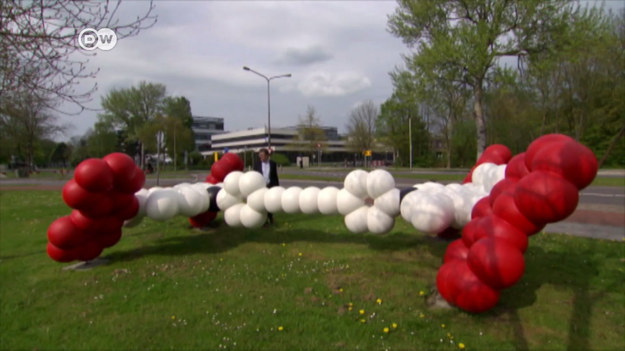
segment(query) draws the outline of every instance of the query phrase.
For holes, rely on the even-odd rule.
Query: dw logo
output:
[[[78,43],[81,48],[88,51],[94,50],[98,48],[105,51],[112,50],[110,49],[114,48],[117,42],[117,36],[114,31],[108,28],[104,28],[97,30],[91,28],[87,28],[82,30],[79,34],[78,39]]]

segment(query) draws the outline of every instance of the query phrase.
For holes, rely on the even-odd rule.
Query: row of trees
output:
[[[401,140],[408,140],[407,121],[412,120],[413,128],[427,144],[417,146],[419,156],[426,157],[432,154],[433,141],[440,141],[446,167],[471,165],[487,144],[503,143],[516,152],[522,151],[531,140],[544,133],[556,132],[568,134],[590,147],[604,165],[625,165],[625,149],[622,144],[625,127],[625,47],[625,13],[615,16],[595,7],[582,7],[576,2],[553,0],[491,1],[475,0],[418,1],[400,0],[396,12],[389,17],[389,30],[415,51],[404,57],[405,67],[391,72],[394,89],[393,95],[382,105],[378,125],[378,136],[388,143],[395,143],[394,147],[401,162],[406,163],[407,148]],[[466,154],[469,149],[477,150],[472,155]]]

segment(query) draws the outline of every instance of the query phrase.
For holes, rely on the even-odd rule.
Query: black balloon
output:
[[[407,194],[413,191],[418,190],[417,188],[413,187],[408,187],[410,188],[406,188],[400,189],[400,203]]]
[[[217,186],[211,186],[207,188],[207,191],[209,195],[209,206],[208,211],[215,212],[221,211],[217,205],[217,201],[216,200],[217,194],[221,189],[221,187]]]

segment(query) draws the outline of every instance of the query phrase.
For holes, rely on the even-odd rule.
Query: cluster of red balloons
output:
[[[212,184],[222,183],[226,176],[233,171],[241,171],[245,168],[243,162],[237,154],[226,152],[218,161],[212,164],[210,172],[205,178],[205,182]],[[209,192],[211,207],[206,211],[188,219],[191,226],[197,228],[205,227],[207,225],[215,218],[219,209],[216,206],[215,198],[217,193],[220,189],[219,187],[210,187],[206,190]]]
[[[548,134],[534,140],[523,153],[510,157],[510,151],[503,145],[494,145],[486,149],[478,163],[490,162],[502,164],[506,163],[505,178],[495,185],[488,196],[478,201],[472,210],[471,221],[463,227],[461,237],[449,244],[443,258],[443,263],[436,276],[437,290],[446,301],[466,311],[477,313],[490,309],[497,303],[500,291],[513,285],[521,278],[524,270],[524,253],[528,244],[528,237],[542,230],[546,224],[563,220],[575,210],[578,202],[578,192],[590,184],[596,175],[598,164],[591,150],[567,136],[559,134]]]
[[[132,218],[136,215],[139,209],[139,203],[134,194],[143,187],[145,180],[145,175],[128,155],[121,153],[111,153],[101,159],[95,158],[90,158],[83,161],[75,168],[74,177],[65,184],[62,190],[62,197],[65,203],[73,209],[69,215],[58,218],[49,225],[47,232],[48,241],[46,250],[49,257],[58,262],[69,262],[75,260],[87,261],[98,257],[104,248],[112,247],[120,240],[122,233],[121,229],[125,220]]]

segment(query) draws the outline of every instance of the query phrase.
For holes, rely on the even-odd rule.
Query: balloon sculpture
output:
[[[574,211],[578,202],[578,191],[589,185],[597,173],[597,161],[591,151],[571,138],[560,134],[549,134],[534,140],[525,151],[515,156],[503,145],[491,145],[483,153],[462,183],[444,185],[432,182],[415,185],[408,189],[396,189],[394,178],[385,170],[354,170],[346,176],[342,190],[335,187],[274,187],[268,190],[259,172],[243,172],[243,164],[238,156],[228,153],[212,165],[210,173],[203,183],[183,183],[170,188],[155,187],[143,189],[144,175],[125,154],[115,153],[100,159],[86,159],[76,167],[74,178],[66,183],[63,189],[63,201],[73,209],[70,215],[55,220],[48,228],[48,255],[55,261],[90,260],[100,255],[103,249],[114,245],[121,238],[121,227],[137,225],[145,216],[158,221],[168,220],[177,215],[187,216],[192,227],[203,227],[209,224],[221,209],[226,224],[233,227],[258,228],[265,222],[268,212],[343,215],[346,228],[355,233],[370,232],[380,234],[390,231],[399,215],[420,231],[445,237],[461,232],[461,237],[448,245],[436,278],[436,286],[441,296],[451,304],[467,311],[476,313],[488,310],[496,304],[501,290],[514,285],[522,276],[524,269],[524,254],[530,236],[542,230],[546,224],[564,219]]]

